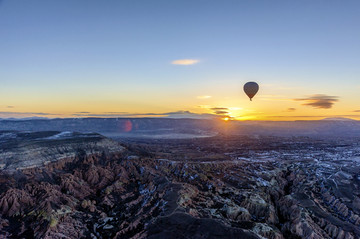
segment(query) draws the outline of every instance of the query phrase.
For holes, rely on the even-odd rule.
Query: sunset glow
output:
[[[100,4],[96,1],[86,1],[86,9],[81,1],[4,1],[0,5],[0,80],[0,118],[46,117],[51,118],[86,117],[179,117],[225,117],[235,120],[314,120],[332,117],[360,118],[359,92],[360,38],[358,27],[360,16],[355,9],[360,7],[357,1],[352,8],[340,2],[327,3],[326,9],[320,2],[308,4],[299,2],[257,4],[253,1],[240,1],[227,4],[217,1],[209,1],[206,10],[200,2],[178,1],[171,4],[163,1],[159,5],[147,3],[137,5],[122,1],[110,1],[106,4]],[[254,80],[261,87],[251,102],[243,91],[243,84]],[[253,21],[249,19],[267,19]]]

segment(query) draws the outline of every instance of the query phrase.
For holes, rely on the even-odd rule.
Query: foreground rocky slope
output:
[[[292,139],[290,143],[285,143],[283,138],[218,137],[205,139],[125,142],[121,145],[98,135],[93,139],[80,140],[81,144],[69,142],[78,137],[68,136],[67,148],[78,148],[74,156],[62,158],[52,155],[58,159],[46,164],[39,164],[15,170],[2,170],[0,177],[0,237],[11,238],[359,238],[360,211],[359,166],[358,156],[360,151],[357,142],[325,142],[302,138]],[[47,146],[51,152],[62,144],[55,143]],[[18,152],[23,148],[14,148],[7,151]]]

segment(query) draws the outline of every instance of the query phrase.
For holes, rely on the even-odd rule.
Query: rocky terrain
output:
[[[0,169],[3,169],[7,171],[26,168],[43,166],[51,162],[58,161],[64,159],[71,159],[76,157],[80,152],[87,155],[95,154],[99,154],[104,151],[111,152],[115,152],[119,151],[119,144],[112,141],[98,134],[93,133],[89,133],[59,132],[55,131],[35,132],[26,132],[4,131],[0,133]]]
[[[24,133],[16,132],[3,132],[0,159],[5,164],[0,174],[0,238],[287,238],[360,238],[360,144],[358,139],[324,140],[301,137],[293,138],[273,137],[219,136],[208,138],[173,140],[123,139],[118,143],[96,134],[89,134],[50,132]],[[31,159],[30,163],[24,163],[27,157]]]

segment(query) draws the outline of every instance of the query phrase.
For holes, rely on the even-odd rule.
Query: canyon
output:
[[[360,238],[360,146],[356,138],[329,140],[315,139],[307,137],[289,137],[218,135],[213,137],[184,139],[153,139],[123,138],[116,141],[95,133],[58,132],[54,131],[34,132],[3,131],[0,135],[1,146],[0,151],[0,237],[5,238],[275,238]]]

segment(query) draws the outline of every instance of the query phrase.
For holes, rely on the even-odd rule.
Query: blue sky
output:
[[[69,115],[78,111],[97,113],[112,111],[135,113],[165,112],[187,110],[197,113],[211,113],[210,107],[241,107],[245,112],[237,112],[238,116],[253,113],[258,119],[271,115],[345,115],[360,108],[359,102],[360,50],[360,1],[179,1],[163,0],[123,1],[63,0],[59,1],[39,0],[3,0],[0,4],[0,89],[1,111],[10,112],[40,112]],[[318,94],[339,97],[339,101],[330,109],[324,111],[301,105],[295,98],[301,99]],[[242,92],[242,84],[250,80],[260,82],[261,88],[257,104],[250,105]],[[182,59],[193,59],[199,62],[192,65],[175,65],[170,62]],[[296,108],[296,112],[282,113],[289,107]],[[198,98],[204,95],[212,96],[206,100]],[[277,99],[278,105],[273,104],[272,98]]]

